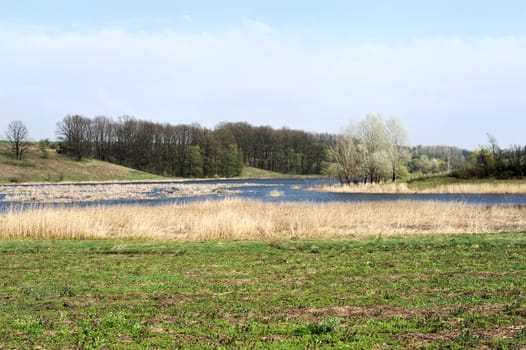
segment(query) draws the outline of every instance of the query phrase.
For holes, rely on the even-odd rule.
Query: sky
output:
[[[318,0],[259,0],[189,0],[185,1],[83,0],[0,0],[0,133],[6,130],[9,122],[20,119],[26,125],[33,140],[56,139],[56,125],[65,115],[104,116],[115,118],[128,114],[139,119],[171,124],[198,123],[210,129],[222,122],[245,121],[253,125],[268,125],[324,133],[336,133],[370,113],[379,114],[386,119],[396,115],[407,128],[411,145],[447,145],[473,149],[487,143],[488,133],[494,136],[502,147],[526,143],[526,1],[446,0]]]

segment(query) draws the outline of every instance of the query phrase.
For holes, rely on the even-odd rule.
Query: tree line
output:
[[[406,166],[408,171],[415,176],[423,175],[424,176],[434,174],[455,172],[461,169],[465,164],[466,160],[469,156],[470,152],[456,147],[442,145],[430,146],[420,146],[413,147],[411,151],[411,160],[407,162]]]
[[[503,179],[524,178],[526,175],[526,146],[515,145],[503,150],[498,144],[496,139],[492,135],[488,135],[488,145],[471,152],[467,160],[459,170],[454,174],[461,178],[490,178]]]
[[[297,174],[320,174],[329,155],[327,141],[331,136],[313,134],[302,131],[283,129],[276,130],[268,126],[254,127],[247,123],[223,123],[210,130],[197,124],[185,125],[161,124],[125,116],[115,120],[105,117],[90,118],[79,115],[69,115],[57,124],[57,135],[61,142],[60,152],[68,154],[80,160],[86,157],[98,159],[165,176],[198,177],[231,177],[240,175],[245,165],[282,173]]]
[[[311,133],[299,130],[274,129],[269,126],[253,126],[245,122],[237,123],[221,123],[213,129],[204,128],[197,124],[183,125],[161,124],[126,116],[116,119],[101,117],[89,118],[79,115],[69,115],[57,124],[57,135],[60,141],[57,151],[72,156],[76,159],[94,158],[165,176],[196,177],[232,177],[240,174],[244,165],[286,174],[333,174],[334,165],[342,184],[365,182],[379,182],[412,176],[446,173],[463,178],[524,178],[526,174],[526,146],[515,145],[505,149],[500,148],[495,138],[489,134],[489,144],[472,152],[449,146],[409,146],[406,131],[399,118],[390,118],[385,121],[378,115],[368,115],[357,123],[352,123],[339,135]],[[11,151],[17,160],[21,160],[31,145],[28,130],[22,121],[12,121],[5,132]],[[47,159],[49,141],[43,140],[37,143],[43,157]]]

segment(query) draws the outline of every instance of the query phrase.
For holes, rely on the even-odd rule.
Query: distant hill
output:
[[[59,154],[53,149],[46,148],[41,150],[35,145],[32,145],[21,161],[16,160],[13,153],[10,152],[8,143],[0,140],[0,183],[32,182],[93,181],[104,181],[145,180],[166,179],[163,177],[128,168],[97,160],[84,160],[77,162],[68,156]]]

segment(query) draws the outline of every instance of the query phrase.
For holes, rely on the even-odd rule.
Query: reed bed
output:
[[[459,203],[421,202],[406,201],[367,203],[294,204],[288,203],[274,204],[231,199],[220,201],[210,201],[181,205],[167,205],[152,207],[138,206],[51,208],[38,207],[22,210],[12,209],[0,216],[0,238],[60,239],[143,239],[187,241],[234,240],[262,240],[298,238],[303,239],[317,238],[322,239],[340,238],[359,239],[375,236],[433,234],[508,232],[526,232],[526,206],[508,206],[490,207],[470,206]]]
[[[312,187],[308,190],[323,192],[344,193],[376,193],[387,194],[410,193],[414,193],[416,192],[408,188],[407,184],[403,183],[387,183],[373,184],[367,183],[369,184],[344,185],[322,186]]]
[[[422,193],[449,193],[472,194],[526,194],[526,183],[494,183],[496,184],[487,183],[485,184],[456,184],[442,185],[432,188],[423,189],[418,192]]]
[[[485,183],[479,184],[475,183],[459,184],[452,184],[442,185],[420,189],[410,188],[404,183],[382,183],[380,184],[365,184],[337,186],[323,186],[311,188],[311,190],[317,191],[339,193],[382,193],[387,194],[410,193],[445,194],[526,194],[526,183]]]

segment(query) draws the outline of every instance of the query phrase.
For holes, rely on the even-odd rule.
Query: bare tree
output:
[[[359,180],[374,182],[384,181],[390,177],[395,181],[400,165],[408,158],[407,134],[400,120],[396,118],[390,118],[386,124],[380,115],[370,114],[358,123],[349,127],[338,137],[333,149],[333,157],[339,167],[341,182],[347,184]]]
[[[57,134],[59,138],[64,144],[65,151],[70,154],[74,155],[77,161],[79,161],[90,152],[91,126],[91,119],[78,115],[67,115],[61,122],[57,123]]]
[[[22,156],[27,150],[29,146],[27,141],[28,137],[28,131],[25,125],[20,121],[12,121],[8,126],[6,132],[6,136],[11,146],[12,151],[14,152],[17,160],[22,160]]]
[[[358,124],[357,135],[359,142],[365,146],[367,156],[366,160],[367,176],[370,182],[379,182],[385,180],[385,173],[383,170],[386,168],[386,164],[380,164],[381,161],[385,162],[389,161],[384,152],[389,149],[389,142],[385,123],[380,115],[373,114],[369,114]]]
[[[351,124],[347,129],[338,136],[332,150],[332,154],[339,170],[341,183],[349,185],[354,182],[365,178],[367,169],[367,150],[364,144],[360,142],[357,135],[358,131],[355,125]]]
[[[392,180],[394,183],[397,177],[399,169],[402,162],[408,160],[409,156],[408,138],[406,129],[404,127],[400,119],[396,117],[392,117],[386,121],[386,127],[387,135],[389,143],[389,150],[388,150],[391,167],[391,172]]]
[[[339,135],[335,144],[332,150],[333,157],[338,167],[339,173],[340,183],[343,184],[350,185],[354,178],[354,173],[355,169],[353,160],[355,159],[355,145],[351,137],[344,134]]]
[[[92,131],[91,136],[94,149],[94,154],[96,158],[105,161],[107,161],[110,155],[110,149],[114,136],[114,132],[115,126],[113,120],[104,116],[100,116],[91,121],[91,127]]]

